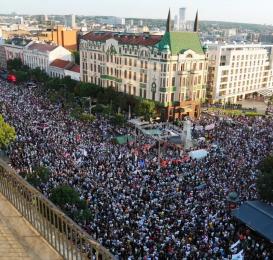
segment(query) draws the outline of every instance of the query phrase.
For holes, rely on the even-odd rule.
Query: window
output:
[[[173,71],[176,71],[176,64],[173,64]]]
[[[175,86],[176,82],[175,77],[173,77],[172,80],[172,86]]]

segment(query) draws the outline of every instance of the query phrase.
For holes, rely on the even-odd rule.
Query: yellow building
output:
[[[41,41],[50,41],[55,43],[58,45],[62,46],[67,49],[71,51],[76,51],[77,49],[77,34],[78,30],[73,29],[69,29],[62,26],[57,26],[52,30],[44,32],[43,32],[39,35],[38,36],[38,40]]]

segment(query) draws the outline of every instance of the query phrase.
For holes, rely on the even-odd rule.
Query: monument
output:
[[[183,128],[182,139],[182,143],[184,147],[184,150],[191,149],[189,148],[193,147],[192,136],[191,132],[192,130],[192,124],[190,120],[187,120],[183,122]]]

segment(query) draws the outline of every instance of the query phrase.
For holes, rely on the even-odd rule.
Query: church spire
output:
[[[166,32],[170,32],[171,30],[171,13],[169,8],[169,10],[166,26]]]
[[[198,10],[197,10],[194,24],[194,32],[198,32],[199,30],[199,21],[198,14]]]

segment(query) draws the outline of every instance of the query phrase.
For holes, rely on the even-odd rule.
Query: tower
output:
[[[198,14],[198,10],[197,10],[194,24],[194,32],[198,32],[199,30],[199,21]]]
[[[182,31],[186,29],[186,9],[187,8],[183,7],[179,9],[179,30]]]
[[[172,31],[171,28],[172,30],[171,25],[171,17],[170,8],[169,10],[166,26],[166,32],[168,32]]]

